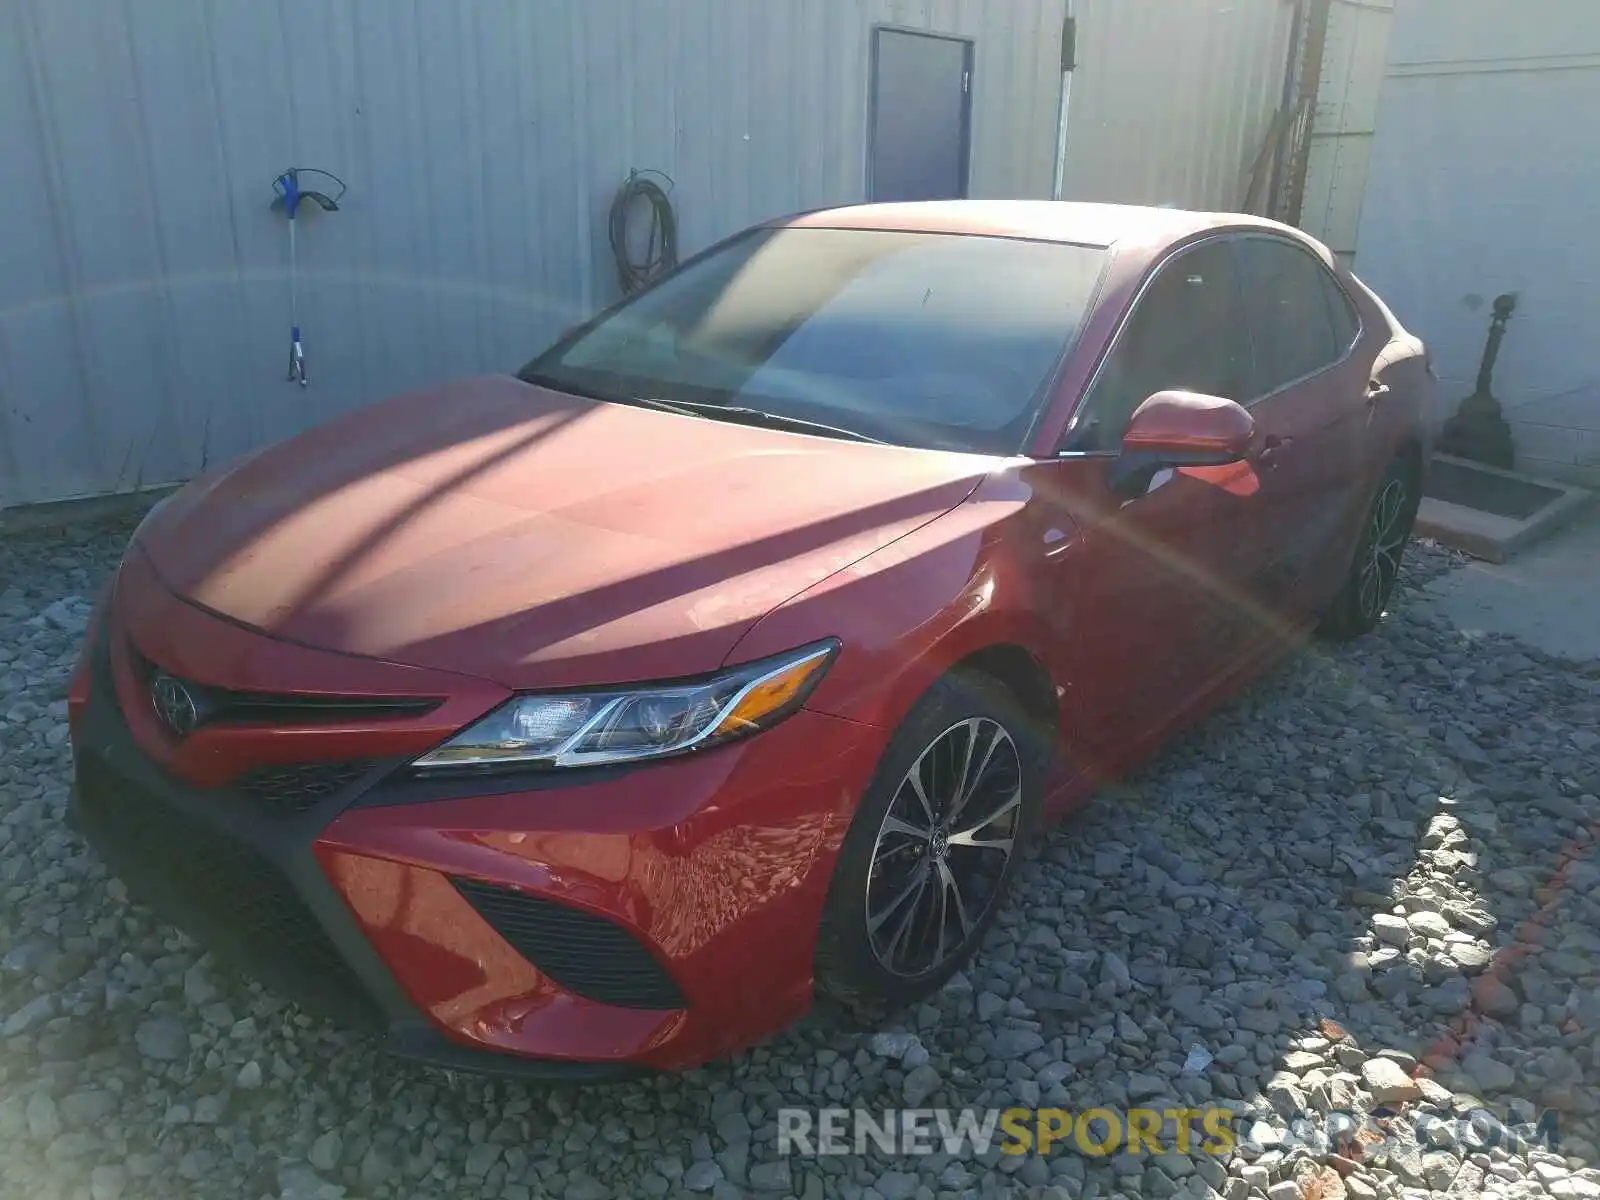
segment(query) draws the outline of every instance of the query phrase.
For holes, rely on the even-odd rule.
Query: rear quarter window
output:
[[[1353,343],[1360,330],[1360,317],[1353,301],[1331,273],[1323,271],[1323,289],[1336,339],[1341,350],[1346,349]]]

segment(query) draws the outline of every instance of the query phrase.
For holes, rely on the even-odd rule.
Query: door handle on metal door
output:
[[[1257,462],[1269,468],[1273,468],[1277,465],[1276,460],[1280,452],[1288,448],[1292,443],[1293,439],[1273,434],[1266,434],[1261,446],[1256,455]]]
[[[1390,393],[1390,386],[1375,379],[1369,381],[1365,393],[1366,402],[1370,405],[1376,404],[1378,400]]]

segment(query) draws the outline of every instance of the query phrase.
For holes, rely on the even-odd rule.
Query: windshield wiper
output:
[[[690,401],[663,401],[652,398],[637,398],[643,402],[688,415],[706,416],[712,418],[820,434],[847,440],[877,444],[890,444],[858,431],[764,410],[743,406]]]
[[[523,382],[593,399],[616,403],[631,404],[688,416],[702,416],[698,409],[653,397],[611,392],[533,370],[525,370],[518,373],[517,378]]]
[[[534,370],[525,369],[516,376],[523,382],[609,402],[631,404],[685,416],[703,417],[815,433],[842,439],[877,444],[890,444],[857,431],[750,407],[698,401],[670,401],[657,397],[605,391]]]

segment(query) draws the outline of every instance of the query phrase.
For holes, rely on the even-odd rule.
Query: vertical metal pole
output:
[[[1064,199],[1065,176],[1072,78],[1076,65],[1076,18],[1071,12],[1070,0],[1063,24],[1061,50],[1061,82],[1052,199],[1059,200]]]
[[[291,328],[298,331],[297,304],[297,261],[296,232],[294,215],[290,214],[288,222],[289,276]],[[298,339],[298,332],[294,335]]]
[[[1068,122],[1069,114],[1072,71],[1065,71],[1061,77],[1061,86],[1058,116],[1058,128],[1052,198],[1056,200],[1063,199],[1064,193]]]

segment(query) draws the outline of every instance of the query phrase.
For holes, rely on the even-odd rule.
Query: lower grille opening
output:
[[[626,929],[602,917],[548,899],[465,879],[452,879],[456,888],[506,941],[541,972],[571,992],[600,1003],[623,1008],[671,1010],[687,1007],[676,984],[646,947]]]
[[[351,785],[378,765],[370,761],[349,762],[306,762],[254,769],[228,785],[253,801],[283,812],[304,814],[323,800]]]
[[[271,861],[241,842],[195,822],[131,780],[86,754],[78,760],[76,814],[83,832],[135,896],[222,956],[319,1015],[359,1027],[374,1028],[382,1024],[376,1005],[286,877]]]

